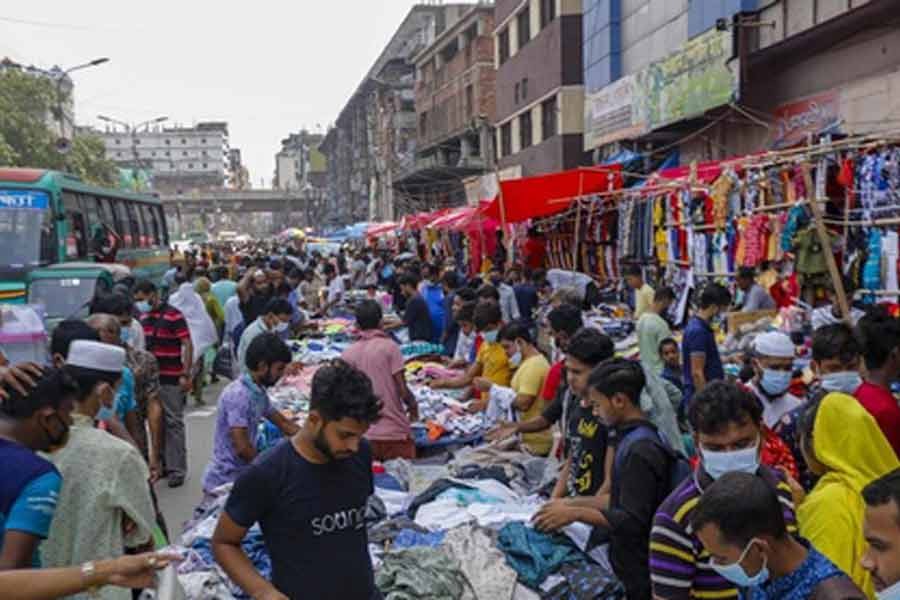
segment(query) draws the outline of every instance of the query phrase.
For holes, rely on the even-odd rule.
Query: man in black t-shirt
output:
[[[432,338],[432,322],[427,303],[417,289],[419,281],[414,275],[407,273],[400,277],[399,283],[402,294],[407,298],[403,319],[403,323],[408,329],[410,341],[423,341],[430,342]]]
[[[258,600],[282,600],[338,598],[342,600],[373,600],[381,597],[375,586],[368,548],[365,514],[367,498],[374,492],[369,444],[363,438],[370,424],[378,418],[380,406],[368,376],[338,359],[322,367],[315,375],[312,384],[309,416],[300,432],[264,454],[236,481],[212,540],[214,557],[230,578],[250,596]],[[256,523],[260,525],[272,563],[272,582],[259,575],[240,544],[248,529]]]

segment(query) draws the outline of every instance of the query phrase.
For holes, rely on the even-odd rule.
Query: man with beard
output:
[[[240,308],[245,324],[250,324],[260,316],[270,300],[275,296],[275,291],[266,273],[260,268],[249,270],[237,286],[237,292],[240,302]]]
[[[299,432],[262,456],[237,479],[213,537],[212,546],[215,559],[229,577],[250,596],[258,600],[288,600],[294,598],[339,598],[343,600],[371,600],[380,596],[375,586],[368,545],[365,517],[367,498],[374,492],[371,450],[364,437],[369,425],[379,418],[380,406],[368,377],[343,361],[335,360],[321,367],[312,381],[309,416]],[[256,524],[260,525],[272,563],[271,583],[258,572],[242,548],[241,543],[248,529]]]
[[[256,337],[250,344],[246,352],[246,372],[223,390],[219,400],[213,454],[204,476],[204,491],[208,493],[221,485],[235,481],[249,466],[258,454],[255,441],[258,426],[265,416],[287,436],[295,434],[299,428],[271,406],[266,390],[278,381],[292,358],[289,348],[274,333],[263,333]]]

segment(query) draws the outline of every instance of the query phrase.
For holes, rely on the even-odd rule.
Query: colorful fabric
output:
[[[584,562],[586,557],[563,536],[551,536],[537,531],[520,522],[506,524],[499,532],[498,547],[506,556],[508,565],[516,571],[520,581],[533,588],[537,588],[549,576],[557,571],[564,564]]]

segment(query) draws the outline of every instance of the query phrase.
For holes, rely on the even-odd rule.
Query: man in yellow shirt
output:
[[[642,269],[639,265],[631,265],[625,271],[625,280],[628,287],[634,291],[635,297],[634,301],[635,305],[633,318],[636,322],[652,305],[654,300],[655,290],[644,281]]]
[[[550,369],[550,365],[546,358],[536,348],[528,328],[518,322],[504,326],[499,335],[499,341],[510,363],[516,370],[509,387],[514,395],[510,403],[510,408],[516,411],[517,421],[526,421],[540,416],[545,408],[545,402],[540,393]],[[552,431],[548,428],[542,431],[522,434],[522,442],[529,451],[537,455],[546,456],[552,447]],[[490,392],[497,384],[485,378],[476,378],[475,387],[484,392]]]
[[[511,371],[508,356],[498,339],[502,323],[501,311],[498,304],[491,302],[482,302],[475,307],[474,322],[476,329],[484,340],[481,345],[476,356],[476,362],[461,376],[456,378],[436,380],[430,384],[433,389],[448,389],[463,388],[472,384],[476,378],[483,378],[494,384],[507,387],[510,383]],[[481,400],[473,404],[473,411],[483,410],[487,406],[488,395],[485,391],[481,396]]]

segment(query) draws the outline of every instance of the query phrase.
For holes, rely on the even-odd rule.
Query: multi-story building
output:
[[[193,127],[154,128],[138,131],[110,127],[100,133],[106,145],[106,157],[123,167],[151,172],[153,189],[161,192],[182,193],[223,188],[231,174],[230,169],[228,126],[226,122],[202,122]]]
[[[584,38],[586,150],[593,151],[598,162],[626,147],[646,157],[678,152],[681,163],[718,159],[802,143],[823,133],[856,134],[893,129],[900,115],[900,25],[896,20],[897,0],[722,0],[703,2],[684,0],[585,0]]]
[[[242,154],[240,148],[230,148],[228,155],[229,163],[227,187],[231,189],[242,190],[250,187],[250,181],[249,172],[242,162]]]
[[[275,155],[276,163],[275,178],[273,188],[287,190],[303,190],[310,186],[320,187],[326,171],[325,166],[325,157],[318,148],[325,136],[310,133],[302,129],[299,133],[291,134],[281,141],[282,149]]]
[[[417,128],[415,161],[395,183],[395,207],[398,213],[414,212],[465,203],[466,196],[463,179],[494,169],[494,150],[491,125],[495,115],[495,78],[493,38],[493,4],[487,3],[474,6],[457,22],[438,36],[434,43],[414,57],[416,73],[415,103]]]
[[[415,71],[411,59],[468,11],[471,5],[430,2],[415,5],[411,10],[342,110],[320,147],[328,159],[327,198],[329,225],[339,225],[362,221],[391,220],[394,216],[393,184],[397,174],[408,168],[414,159],[416,123],[414,99]]]
[[[500,169],[526,176],[578,167],[583,161],[583,141],[584,93],[582,59],[582,0],[497,0],[494,18],[495,62],[497,66],[495,136]]]

